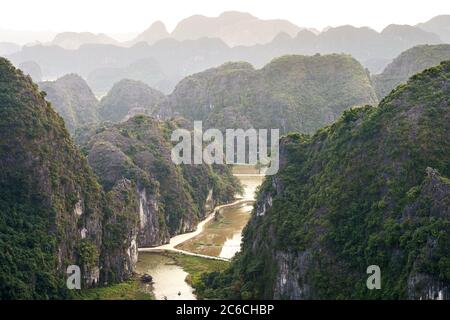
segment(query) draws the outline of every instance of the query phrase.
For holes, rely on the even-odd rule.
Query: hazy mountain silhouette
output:
[[[130,42],[130,44],[133,44],[141,42],[146,42],[149,44],[153,44],[158,41],[162,39],[169,38],[170,36],[169,32],[167,31],[166,27],[163,22],[159,21],[156,21],[147,29]]]
[[[66,49],[78,49],[81,45],[88,44],[110,44],[119,45],[119,42],[112,38],[104,34],[100,33],[101,34],[96,34],[88,32],[65,32],[57,34],[53,40],[50,44],[59,46]]]
[[[379,99],[383,98],[387,95],[397,86],[402,83],[405,83],[413,75],[426,69],[437,65],[441,62],[450,59],[450,45],[446,44],[442,44],[440,45],[423,45],[414,47],[403,52],[386,67],[381,74],[373,76],[373,82]]]
[[[145,32],[132,41],[137,43],[130,47],[107,44],[84,44],[75,50],[67,50],[57,46],[25,46],[21,51],[8,55],[9,59],[17,65],[25,61],[34,61],[41,66],[44,79],[54,79],[68,73],[76,73],[88,79],[95,92],[107,92],[114,83],[124,78],[142,81],[168,94],[176,83],[186,76],[231,61],[246,61],[259,68],[270,62],[273,58],[288,54],[312,55],[316,53],[326,54],[333,53],[347,53],[354,57],[373,73],[379,73],[390,62],[402,52],[417,45],[443,43],[438,35],[418,27],[403,25],[389,25],[381,33],[367,27],[358,28],[350,25],[329,28],[318,34],[309,30],[292,29],[280,31],[284,28],[273,27],[278,33],[262,32],[272,39],[270,43],[230,47],[226,42],[235,41],[248,43],[262,41],[257,33],[245,32],[247,26],[252,30],[266,30],[266,25],[288,25],[277,20],[260,20],[248,14],[229,12],[215,18],[196,16],[183,20],[169,37],[164,25],[159,22],[155,23]],[[229,37],[235,28],[239,29],[238,36],[248,40]],[[93,37],[88,37],[82,41],[94,41]],[[440,25],[443,31],[445,27],[445,20]],[[176,40],[201,37],[194,40]],[[155,41],[152,45],[145,43]]]
[[[108,67],[96,69],[89,73],[87,79],[88,82],[95,92],[103,93],[108,91],[113,85],[123,79],[140,80],[157,89],[164,91],[170,91],[174,84],[170,82],[159,64],[152,58],[138,60],[125,67]]]
[[[284,32],[292,36],[294,36],[302,29],[291,22],[284,20],[262,20],[247,13],[232,11],[222,13],[219,17],[209,17],[198,15],[192,16],[181,21],[176,27],[172,33],[173,37],[178,40],[193,40],[205,37],[217,38],[221,39],[230,46],[262,44],[270,42],[279,32]]]
[[[40,67],[36,62],[32,61],[26,61],[22,63],[18,67],[24,74],[28,75],[32,78],[34,82],[40,82],[42,79],[42,71]]]
[[[447,43],[450,43],[450,15],[440,15],[435,17],[424,23],[421,23],[416,26],[427,31],[432,32],[438,35],[441,39],[443,41]]]
[[[343,111],[355,105],[376,104],[377,100],[366,70],[352,56],[341,54],[307,56],[293,55],[284,56],[274,59],[261,69],[255,70],[250,64],[243,62],[227,63],[217,68],[213,68],[187,77],[178,83],[174,91],[169,97],[169,107],[174,115],[179,115],[190,120],[203,120],[206,127],[224,129],[232,127],[241,128],[279,128],[283,134],[292,131],[310,133],[340,117]]]
[[[105,97],[102,98],[99,104],[99,113],[101,120],[106,121],[118,122],[126,120],[138,114],[151,115],[158,106],[167,99],[163,93],[148,86],[144,82],[134,80],[124,79],[114,85]]]
[[[85,81],[79,76],[75,74],[68,74],[54,81],[47,81],[39,84],[40,89],[46,92],[46,99],[51,102],[53,107],[61,116],[64,120],[68,131],[72,133],[79,127],[85,125],[98,122],[98,113],[97,109],[98,101]]]

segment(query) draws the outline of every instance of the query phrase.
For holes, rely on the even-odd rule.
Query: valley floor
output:
[[[201,277],[203,273],[220,272],[226,269],[229,265],[229,260],[237,250],[233,250],[230,255],[222,256],[221,252],[226,243],[231,242],[233,246],[240,246],[241,231],[250,217],[251,207],[254,201],[254,194],[256,189],[261,183],[264,176],[256,172],[252,172],[247,168],[236,167],[233,174],[240,179],[244,187],[244,196],[232,203],[217,206],[209,216],[198,224],[196,231],[175,236],[170,239],[170,243],[155,248],[140,248],[135,277],[127,282],[116,284],[103,288],[95,288],[82,291],[78,299],[121,300],[178,299],[203,299],[203,294]],[[153,284],[141,283],[140,278],[143,274],[150,274],[153,278]],[[239,239],[236,243],[236,234]]]

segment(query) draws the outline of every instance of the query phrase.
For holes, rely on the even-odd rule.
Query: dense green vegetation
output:
[[[311,133],[338,118],[344,110],[356,105],[372,104],[377,102],[369,77],[365,69],[349,55],[332,54],[332,55],[297,56],[293,55],[277,58],[259,70],[255,70],[249,63],[229,63],[188,77],[181,81],[169,97],[169,104],[173,111],[189,119],[204,120],[205,126],[222,129],[229,128],[278,128],[285,133],[292,130],[307,133]]]
[[[208,277],[213,277],[227,269],[229,267],[230,263],[226,261],[207,259],[199,257],[186,255],[175,253],[165,253],[169,256],[175,260],[176,264],[180,266],[189,274],[186,280],[195,290],[195,293],[198,299],[208,298],[210,294],[208,290],[204,285],[204,279]]]
[[[102,98],[99,104],[99,111],[101,119],[104,121],[120,122],[138,113],[150,115],[164,102],[166,98],[164,94],[157,90],[153,89],[143,82],[133,80],[123,79],[115,84],[105,97]]]
[[[64,120],[67,128],[70,133],[74,133],[77,128],[90,124],[98,122],[99,118],[98,113],[98,102],[95,96],[83,78],[75,74],[68,74],[54,81],[47,81],[39,84],[40,89],[46,93],[46,100],[52,103],[53,108],[59,113]]]
[[[283,56],[257,71],[249,63],[229,63],[186,78],[169,98],[141,83],[124,82],[104,99],[100,111],[102,116],[120,124],[104,123],[98,126],[97,103],[91,91],[79,77],[69,75],[55,82],[42,85],[65,121],[52,108],[33,81],[4,59],[0,59],[0,227],[0,298],[25,299],[71,298],[73,294],[65,289],[65,268],[71,264],[81,265],[84,289],[129,279],[137,257],[137,245],[154,245],[166,242],[170,236],[192,230],[206,214],[209,207],[232,200],[241,187],[228,166],[174,165],[170,157],[170,133],[179,127],[189,128],[191,122],[178,119],[163,121],[139,114],[174,113],[205,122],[206,127],[279,128],[285,133],[297,130],[281,139],[281,173],[267,179],[260,190],[253,216],[245,231],[243,250],[232,263],[179,255],[172,256],[190,275],[188,280],[201,298],[339,298],[381,298],[385,299],[450,297],[450,160],[449,61],[414,76],[383,99],[378,107],[348,107],[378,102],[365,69],[349,55]],[[403,81],[413,73],[448,57],[449,46],[419,46],[403,54],[374,81],[382,91]],[[140,288],[136,278],[125,283],[82,291],[76,298],[152,298]],[[380,265],[382,272],[382,290],[368,291],[365,285],[367,265]],[[82,128],[77,135],[89,162],[74,145],[65,127],[65,122],[71,131]],[[339,117],[338,121],[309,135],[319,128]]]
[[[174,165],[170,160],[170,134],[178,125],[176,121],[164,122],[140,115],[121,125],[99,127],[91,140],[86,135],[83,141],[91,141],[85,148],[100,178],[96,177],[87,160],[73,143],[62,119],[45,99],[45,93],[40,91],[30,78],[15,68],[5,59],[0,60],[0,183],[0,299],[45,299],[70,298],[75,294],[66,288],[66,270],[69,265],[78,265],[81,270],[81,287],[85,289],[130,279],[137,260],[137,246],[143,238],[152,244],[166,242],[170,234],[191,230],[206,213],[205,206],[209,190],[213,190],[213,197],[207,201],[228,202],[241,187],[228,167],[197,166],[190,169]],[[99,290],[98,294],[113,295],[117,289],[119,293],[127,289],[125,285]],[[87,147],[96,146],[97,155]]]
[[[368,106],[349,110],[334,124],[317,131],[313,136],[291,134],[281,140],[281,153],[283,166],[277,175],[266,179],[259,193],[253,216],[244,233],[243,249],[226,272],[204,276],[203,282],[209,297],[224,298],[367,299],[408,299],[449,297],[450,277],[450,139],[450,60],[412,77],[406,85],[400,86],[381,102],[378,108]],[[379,265],[382,273],[382,290],[368,290],[366,268],[370,265]]]
[[[73,299],[86,300],[154,300],[154,295],[145,289],[139,279],[134,278],[124,282],[110,285],[110,286],[99,288],[94,288],[82,290],[81,292],[77,292]]]
[[[101,240],[102,191],[86,161],[72,143],[63,121],[45,100],[35,84],[19,70],[16,70],[6,59],[0,59],[0,168],[0,254],[0,298],[59,298],[68,296],[62,277],[68,264],[79,264],[84,271],[83,286],[94,281],[89,276],[94,266],[90,263],[96,261]],[[79,231],[83,228],[87,228],[87,235],[81,244]]]
[[[184,125],[184,121],[178,120],[161,121],[144,115],[138,115],[125,122],[98,130],[88,141],[86,146],[89,162],[106,190],[110,190],[120,179],[127,178],[134,182],[141,193],[145,189],[147,200],[154,199],[158,206],[155,213],[159,218],[151,232],[156,233],[152,242],[145,242],[146,245],[154,245],[171,235],[193,230],[200,219],[206,215],[207,211],[205,207],[209,191],[213,192],[211,201],[218,204],[231,201],[241,188],[237,179],[232,176],[231,171],[227,166],[191,165],[176,166],[171,159],[171,150],[173,145],[169,138],[172,131]]]
[[[450,59],[450,45],[446,44],[442,44],[438,45],[422,45],[416,46],[401,53],[392,63],[387,66],[381,74],[373,76],[374,84],[377,95],[381,99],[387,95],[398,85],[407,81],[409,77],[428,68],[432,67],[439,64],[442,61]]]

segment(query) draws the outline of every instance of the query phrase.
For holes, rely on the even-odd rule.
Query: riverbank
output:
[[[232,203],[220,205],[214,208],[214,210],[202,221],[198,225],[195,231],[175,236],[171,238],[168,244],[161,245],[156,247],[140,248],[138,249],[139,253],[148,252],[162,252],[169,251],[182,254],[204,258],[227,261],[230,259],[226,258],[199,253],[188,251],[176,247],[195,237],[199,236],[204,230],[205,226],[215,218],[219,211],[228,208],[241,205],[246,205],[251,204],[255,201],[243,198],[235,201]]]
[[[153,300],[176,299],[203,299],[205,294],[201,279],[203,273],[222,272],[229,266],[229,262],[193,256],[172,252],[164,252],[162,253],[142,253],[139,258],[137,269],[138,273],[131,279],[125,282],[110,285],[105,287],[82,290],[76,294],[75,299],[78,300]],[[148,272],[149,267],[152,271],[154,283],[148,284],[141,282],[140,278],[141,274]],[[164,271],[165,275],[160,272],[153,272],[159,268],[156,267],[160,263],[160,271]],[[155,290],[155,286],[157,286],[157,296],[153,293]],[[158,287],[161,283],[163,287]]]
[[[144,267],[140,271],[144,270],[148,271],[152,270],[152,274],[154,282],[153,287],[156,300],[160,300],[169,299],[167,300],[180,299],[187,300],[204,298],[201,278],[203,274],[213,272],[222,272],[229,266],[229,262],[171,252],[167,251],[163,253],[142,253],[138,265],[138,269]],[[145,261],[152,261],[150,267]],[[160,265],[155,267],[155,262]]]
[[[75,294],[75,299],[78,300],[155,300],[155,297],[150,287],[146,287],[140,280],[137,275],[131,279],[122,283],[112,284],[105,287],[86,289],[79,292]]]
[[[255,193],[258,187],[262,182],[264,176],[256,172],[245,173],[245,168],[238,168],[239,173],[234,173],[244,186],[244,193],[241,198],[233,202],[215,207],[211,214],[198,224],[196,231],[176,236],[170,239],[169,243],[161,246],[149,248],[139,248],[138,272],[150,274],[154,280],[154,293],[157,299],[201,299],[208,296],[203,287],[202,274],[207,273],[221,272],[226,269],[231,258],[239,251],[242,238],[242,231],[249,220],[255,199]]]
[[[253,207],[255,192],[265,177],[257,172],[248,173],[248,168],[239,167],[234,174],[239,178],[244,187],[244,195],[232,203],[225,204],[215,207],[211,213],[197,225],[196,231],[175,236],[171,238],[169,243],[161,246],[149,248],[139,248],[139,254],[135,278],[125,283],[117,284],[106,287],[87,290],[81,299],[129,299],[133,300],[150,299],[162,300],[167,299],[202,299],[208,296],[208,292],[205,292],[201,278],[203,273],[222,272],[228,267],[229,261],[240,248],[241,233],[249,218]],[[139,277],[144,274],[152,275],[153,284],[143,284]]]
[[[253,201],[246,201],[230,206],[217,211],[214,218],[205,226],[203,232],[175,247],[177,249],[207,256],[217,257],[225,259],[231,259],[240,249],[242,231],[250,218],[253,207]]]

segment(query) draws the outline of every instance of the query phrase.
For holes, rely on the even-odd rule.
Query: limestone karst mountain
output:
[[[139,207],[140,221],[140,233],[137,242],[140,246],[153,246],[166,243],[170,236],[194,230],[197,224],[207,214],[206,205],[221,203],[232,200],[239,189],[239,184],[226,166],[192,165],[176,166],[171,159],[171,151],[170,132],[179,127],[189,129],[182,120],[161,121],[144,115],[138,115],[125,122],[97,130],[93,136],[88,139],[84,148],[88,155],[89,162],[106,190],[111,190],[123,177],[132,181],[135,186],[133,198],[135,206]]]
[[[206,274],[196,288],[207,298],[282,299],[449,299],[450,295],[450,225],[449,221],[450,207],[450,158],[450,100],[450,60],[414,76],[409,81],[392,92],[376,107],[369,106],[347,110],[337,122],[318,131],[312,136],[292,134],[282,138],[280,149],[280,173],[265,180],[260,190],[252,217],[245,230],[242,251],[227,272]],[[368,266],[377,265],[381,269],[382,290],[369,290],[366,284]]]
[[[48,92],[48,99],[54,103],[56,109],[66,121],[71,132],[87,124],[108,121],[115,123],[122,122],[137,114],[152,115],[163,119],[175,116],[181,116],[189,120],[202,120],[205,126],[222,129],[231,128],[279,128],[283,134],[290,131],[311,132],[337,119],[343,111],[353,106],[378,103],[368,72],[356,60],[347,55],[334,55],[294,56],[285,56],[275,59],[261,69],[256,69],[248,63],[240,62],[232,62],[184,78],[176,87],[173,93],[167,96],[140,81],[125,79],[116,83],[97,105],[95,98],[82,79],[78,79],[79,84],[83,89],[67,85],[61,79],[54,83],[41,84],[42,89]]]
[[[220,38],[231,47],[240,45],[244,45],[248,46],[258,44],[263,44],[271,42],[275,36],[282,32],[294,36],[302,29],[291,22],[284,20],[262,20],[247,13],[230,11],[222,13],[219,17],[209,17],[198,15],[192,16],[185,19],[178,23],[171,36],[178,40],[196,40],[204,37],[215,38]]]
[[[26,61],[22,63],[17,67],[32,78],[34,82],[38,82],[42,81],[42,71],[40,67],[36,62],[32,61]]]
[[[87,82],[96,93],[105,93],[112,89],[114,84],[124,79],[127,79],[145,82],[147,85],[166,92],[170,91],[174,84],[171,83],[171,78],[165,74],[160,65],[152,58],[144,58],[136,61],[124,67],[104,67],[95,69],[87,75]]]
[[[0,298],[5,299],[57,299],[74,297],[66,285],[67,267],[75,265],[80,267],[83,289],[130,279],[137,263],[137,247],[166,243],[171,235],[193,230],[198,222],[214,204],[232,200],[241,187],[227,166],[177,166],[170,160],[170,131],[180,126],[188,128],[182,120],[161,121],[144,116],[136,116],[122,124],[99,127],[85,141],[84,150],[88,155],[88,161],[73,143],[62,119],[45,99],[45,93],[25,75],[1,57],[0,65],[0,216]],[[78,84],[78,76],[70,75],[57,84]]]
[[[423,23],[418,24],[417,27],[418,27],[426,31],[431,32],[437,34],[440,38],[440,39],[446,43],[450,43],[450,15],[440,15],[435,17],[434,17],[428,21]]]
[[[111,41],[83,40],[86,44],[75,50],[64,49],[59,46],[38,45],[25,47],[20,51],[7,56],[17,65],[26,61],[34,61],[41,66],[44,78],[56,78],[68,73],[76,73],[87,79],[96,93],[103,94],[109,90],[114,83],[124,78],[144,81],[149,85],[166,93],[170,93],[178,81],[187,76],[230,61],[246,61],[259,68],[270,62],[273,58],[288,54],[300,54],[307,55],[337,53],[349,53],[373,73],[379,73],[388,63],[402,52],[416,45],[443,43],[438,35],[417,26],[390,25],[381,32],[365,27],[358,28],[348,25],[329,28],[319,33],[314,31],[297,27],[285,21],[277,20],[261,20],[248,14],[236,12],[229,12],[215,18],[194,16],[182,21],[170,36],[161,22],[156,22],[145,32],[129,43],[113,45]],[[444,19],[442,30],[446,28]]]
[[[291,131],[312,132],[326,124],[331,123],[341,115],[344,110],[356,105],[375,104],[377,100],[366,70],[354,59],[347,55],[334,55],[294,56],[284,56],[276,59],[257,71],[248,63],[230,63],[187,77],[180,82],[170,96],[168,104],[173,114],[193,120],[203,120],[206,127],[228,128],[232,125],[260,128],[278,128],[283,134]]]
[[[81,45],[90,44],[108,44],[119,45],[119,42],[112,38],[102,33],[96,34],[89,32],[64,32],[56,35],[53,40],[49,43],[50,45],[57,46],[61,47],[65,49],[72,50],[79,49]]]
[[[171,36],[167,30],[166,27],[163,22],[159,21],[155,21],[150,27],[140,34],[128,44],[133,45],[140,42],[145,42],[151,45],[162,39],[168,38]]]
[[[294,130],[305,132],[311,132],[337,119],[344,110],[356,105],[373,104],[378,102],[368,73],[356,60],[347,55],[333,55],[295,56],[285,56],[275,59],[261,69],[255,69],[251,64],[243,62],[231,62],[187,77],[181,80],[171,95],[166,95],[141,81],[126,79],[117,82],[98,104],[93,94],[82,78],[72,75],[66,76],[54,82],[44,82],[41,86],[56,109],[64,118],[71,133],[83,126],[104,121],[116,123],[124,121],[137,114],[152,115],[163,119],[175,116],[182,116],[189,120],[203,120],[206,127],[225,128],[278,128],[284,133]]]
[[[111,281],[109,274],[117,274],[114,280],[121,281],[130,276],[132,270],[124,266],[137,252],[131,248],[133,242],[127,236],[115,238],[128,250],[114,251],[119,259],[105,266],[104,261],[111,253],[111,246],[103,240],[104,223],[108,221],[110,225],[116,225],[105,215],[106,207],[103,191],[86,160],[74,145],[64,125],[62,118],[55,112],[31,79],[15,68],[3,57],[0,61],[0,162],[2,169],[0,175],[0,284],[0,298],[5,299],[54,299],[71,297],[65,282],[66,269],[70,265],[78,265],[81,270],[83,288]],[[127,228],[132,226],[122,225]]]
[[[413,75],[419,72],[436,65],[445,60],[450,59],[450,45],[446,44],[440,45],[426,45],[414,47],[402,53],[379,74],[373,76],[374,84],[379,99],[381,99],[397,86],[402,83],[406,83],[407,79]]]
[[[46,99],[51,102],[56,111],[61,115],[65,122],[67,129],[72,133],[79,127],[98,122],[98,101],[84,79],[75,74],[68,74],[54,81],[43,82],[39,84],[40,88],[47,93]]]
[[[108,94],[102,98],[99,104],[99,112],[101,120],[104,121],[119,122],[127,120],[137,114],[151,115],[162,106],[166,99],[166,96],[158,90],[153,89],[144,83],[139,81],[124,79],[115,84]]]

